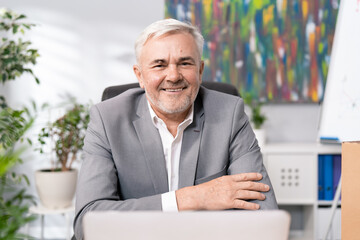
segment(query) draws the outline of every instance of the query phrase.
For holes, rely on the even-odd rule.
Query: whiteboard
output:
[[[339,142],[360,140],[360,0],[341,0],[336,26],[335,34],[329,69],[324,98],[322,105],[322,110],[319,128],[319,140],[335,139]]]

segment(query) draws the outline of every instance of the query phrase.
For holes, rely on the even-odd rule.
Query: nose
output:
[[[182,77],[177,65],[175,64],[171,64],[168,66],[167,73],[167,78],[166,78],[167,80],[176,82],[177,81]]]

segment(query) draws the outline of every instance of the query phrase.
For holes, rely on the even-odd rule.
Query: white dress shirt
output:
[[[180,123],[177,129],[177,133],[175,137],[170,133],[164,121],[157,116],[148,102],[148,105],[152,121],[154,125],[158,130],[161,138],[166,164],[166,167],[168,176],[169,192],[165,193],[161,195],[162,203],[162,207],[163,211],[178,211],[176,199],[175,192],[178,188],[179,174],[179,165],[181,150],[183,135],[184,130],[193,122],[193,105],[184,121]]]

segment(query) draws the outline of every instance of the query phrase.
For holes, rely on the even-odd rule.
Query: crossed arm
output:
[[[256,182],[262,179],[262,175],[259,173],[242,173],[240,174],[223,176],[199,185],[183,188],[176,191],[176,197],[179,211],[188,210],[211,210],[240,209],[257,210],[261,206],[257,203],[249,202],[246,200],[265,200],[265,195],[261,192],[267,192],[270,188],[267,184]]]

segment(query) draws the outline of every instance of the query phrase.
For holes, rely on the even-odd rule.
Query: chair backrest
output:
[[[237,89],[232,85],[227,83],[203,81],[201,85],[206,88],[229,94],[236,96],[240,96]],[[138,88],[140,87],[138,83],[131,83],[129,84],[119,85],[107,87],[103,92],[102,97],[102,101],[109,99],[116,96],[129,89],[134,88]]]

